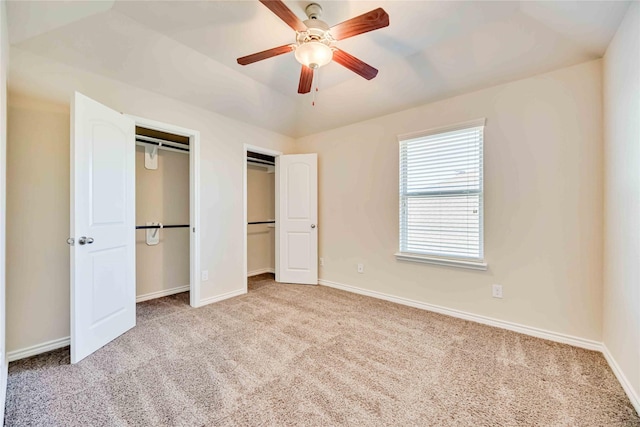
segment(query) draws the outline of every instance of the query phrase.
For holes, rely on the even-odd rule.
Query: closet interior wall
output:
[[[271,169],[270,173],[267,168],[248,163],[247,168],[247,214],[248,222],[255,222],[271,220],[275,219],[275,175]],[[274,224],[254,224],[247,226],[247,267],[249,276],[267,272],[275,272],[275,229]]]
[[[158,149],[158,168],[154,170],[145,169],[145,149],[141,146],[136,146],[136,225],[145,225],[149,222],[159,222],[166,225],[177,224],[189,224],[190,218],[189,183],[189,154]],[[140,298],[156,293],[189,286],[190,280],[190,239],[189,228],[159,229],[160,239],[158,245],[148,246],[146,240],[146,230],[136,230],[136,296]]]

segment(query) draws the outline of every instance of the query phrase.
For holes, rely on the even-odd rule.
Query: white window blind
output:
[[[400,253],[440,257],[450,259],[473,261],[483,261],[483,139],[484,119],[479,126],[479,121],[440,132],[400,138]]]

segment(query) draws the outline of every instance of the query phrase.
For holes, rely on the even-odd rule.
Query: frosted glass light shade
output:
[[[295,57],[298,62],[311,68],[318,68],[327,64],[332,60],[333,52],[330,47],[322,43],[314,41],[311,41],[298,46],[295,51]]]

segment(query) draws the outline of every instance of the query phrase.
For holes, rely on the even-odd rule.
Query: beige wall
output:
[[[629,394],[636,396],[632,400],[640,413],[640,6],[636,1],[631,6],[616,35],[609,46],[604,59],[605,174],[605,195],[604,331],[603,336],[604,344],[625,377]]]
[[[322,279],[348,285],[591,340],[601,341],[602,317],[602,207],[603,199],[601,61],[595,61],[467,94],[297,140],[298,152],[317,152],[319,161],[319,228],[320,254],[326,264],[319,271]],[[485,133],[485,256],[489,266],[487,272],[397,261],[394,256],[398,249],[398,135],[462,122],[483,117],[487,119]],[[491,286],[494,282],[504,286],[504,299],[491,298]],[[365,263],[365,274],[357,274],[356,263]]]
[[[275,218],[275,174],[266,172],[265,168],[247,165],[247,214],[248,222],[263,221]],[[275,229],[265,224],[248,225],[247,232],[247,266],[248,273],[275,269]]]
[[[11,351],[69,336],[69,250],[65,240],[69,237],[69,111],[67,107],[9,95],[8,117],[7,258],[7,350]]]
[[[148,222],[159,222],[169,224],[190,224],[189,175],[189,154],[158,150],[158,169],[152,170],[144,168],[144,147],[136,146],[136,225],[144,225]],[[136,291],[138,297],[152,293],[190,285],[190,235],[189,228],[160,229],[160,243],[152,246],[146,245],[146,230],[136,230]]]
[[[201,219],[201,270],[209,270],[209,280],[201,283],[201,298],[205,301],[244,291],[246,282],[243,241],[243,183],[244,143],[251,144],[286,153],[292,151],[293,139],[224,117],[217,114],[148,91],[48,60],[13,48],[9,67],[10,97],[16,105],[18,98],[30,97],[42,100],[23,107],[22,116],[30,129],[22,129],[26,124],[17,122],[10,116],[8,126],[10,135],[19,130],[26,137],[12,138],[7,143],[23,156],[29,155],[30,161],[22,160],[13,167],[18,179],[8,181],[9,190],[19,201],[9,200],[8,212],[18,221],[22,221],[19,230],[24,233],[18,238],[15,234],[7,248],[8,256],[17,262],[28,263],[27,280],[21,280],[21,276],[7,279],[8,301],[8,352],[69,336],[69,265],[66,241],[69,228],[68,106],[74,89],[118,111],[200,131],[201,141],[201,203],[199,212]],[[39,114],[39,104],[61,104],[64,117],[53,118],[50,114]],[[33,184],[20,194],[23,173]],[[32,229],[33,220],[46,225],[50,220],[57,226]],[[17,217],[28,211],[29,224]],[[51,144],[45,145],[44,136]]]
[[[6,1],[0,2],[0,236],[5,236],[6,224],[6,168],[7,108],[6,73],[7,67],[9,46],[6,15]],[[6,285],[6,258],[5,254],[6,242],[6,238],[0,238],[0,408],[4,406],[6,394],[6,388],[1,386],[6,383],[7,374],[8,368],[6,360]],[[4,419],[4,414],[0,412],[0,424],[2,424]]]
[[[69,107],[12,94],[9,99],[8,190],[7,270],[8,294],[8,326],[7,347],[9,352],[69,335],[69,251],[65,242],[69,231]],[[136,161],[136,205],[137,223],[142,224],[151,214],[147,211],[160,212],[162,222],[185,221],[189,223],[189,195],[188,158],[185,154],[160,152],[160,167],[155,175],[143,168],[143,149],[137,146]],[[136,232],[137,250],[137,296],[189,284],[189,236],[186,230],[166,230],[160,245],[149,247],[143,243],[144,235],[142,231]],[[163,201],[165,193],[170,194],[173,202]],[[164,258],[173,260],[170,265],[162,262]],[[29,328],[20,325],[38,325]]]

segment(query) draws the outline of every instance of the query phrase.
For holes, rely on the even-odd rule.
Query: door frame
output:
[[[248,182],[247,178],[248,170],[247,165],[248,155],[248,151],[267,155],[277,157],[283,154],[282,152],[244,143],[243,146],[243,228],[243,267],[245,280],[244,283],[244,293],[248,292],[248,245],[247,241],[248,225],[248,209],[247,202]],[[276,179],[275,192],[275,231],[275,276],[277,281],[279,274],[279,244],[278,225],[279,209],[277,208],[279,199],[279,191],[277,183],[278,172],[278,163],[276,160],[275,165],[275,175]]]
[[[138,126],[182,136],[189,137],[189,148],[190,218],[190,307],[199,307],[201,298],[201,283],[199,271],[201,263],[200,240],[200,199],[201,195],[200,190],[200,132],[195,130],[140,117],[132,115],[124,114],[135,121],[136,126]]]

